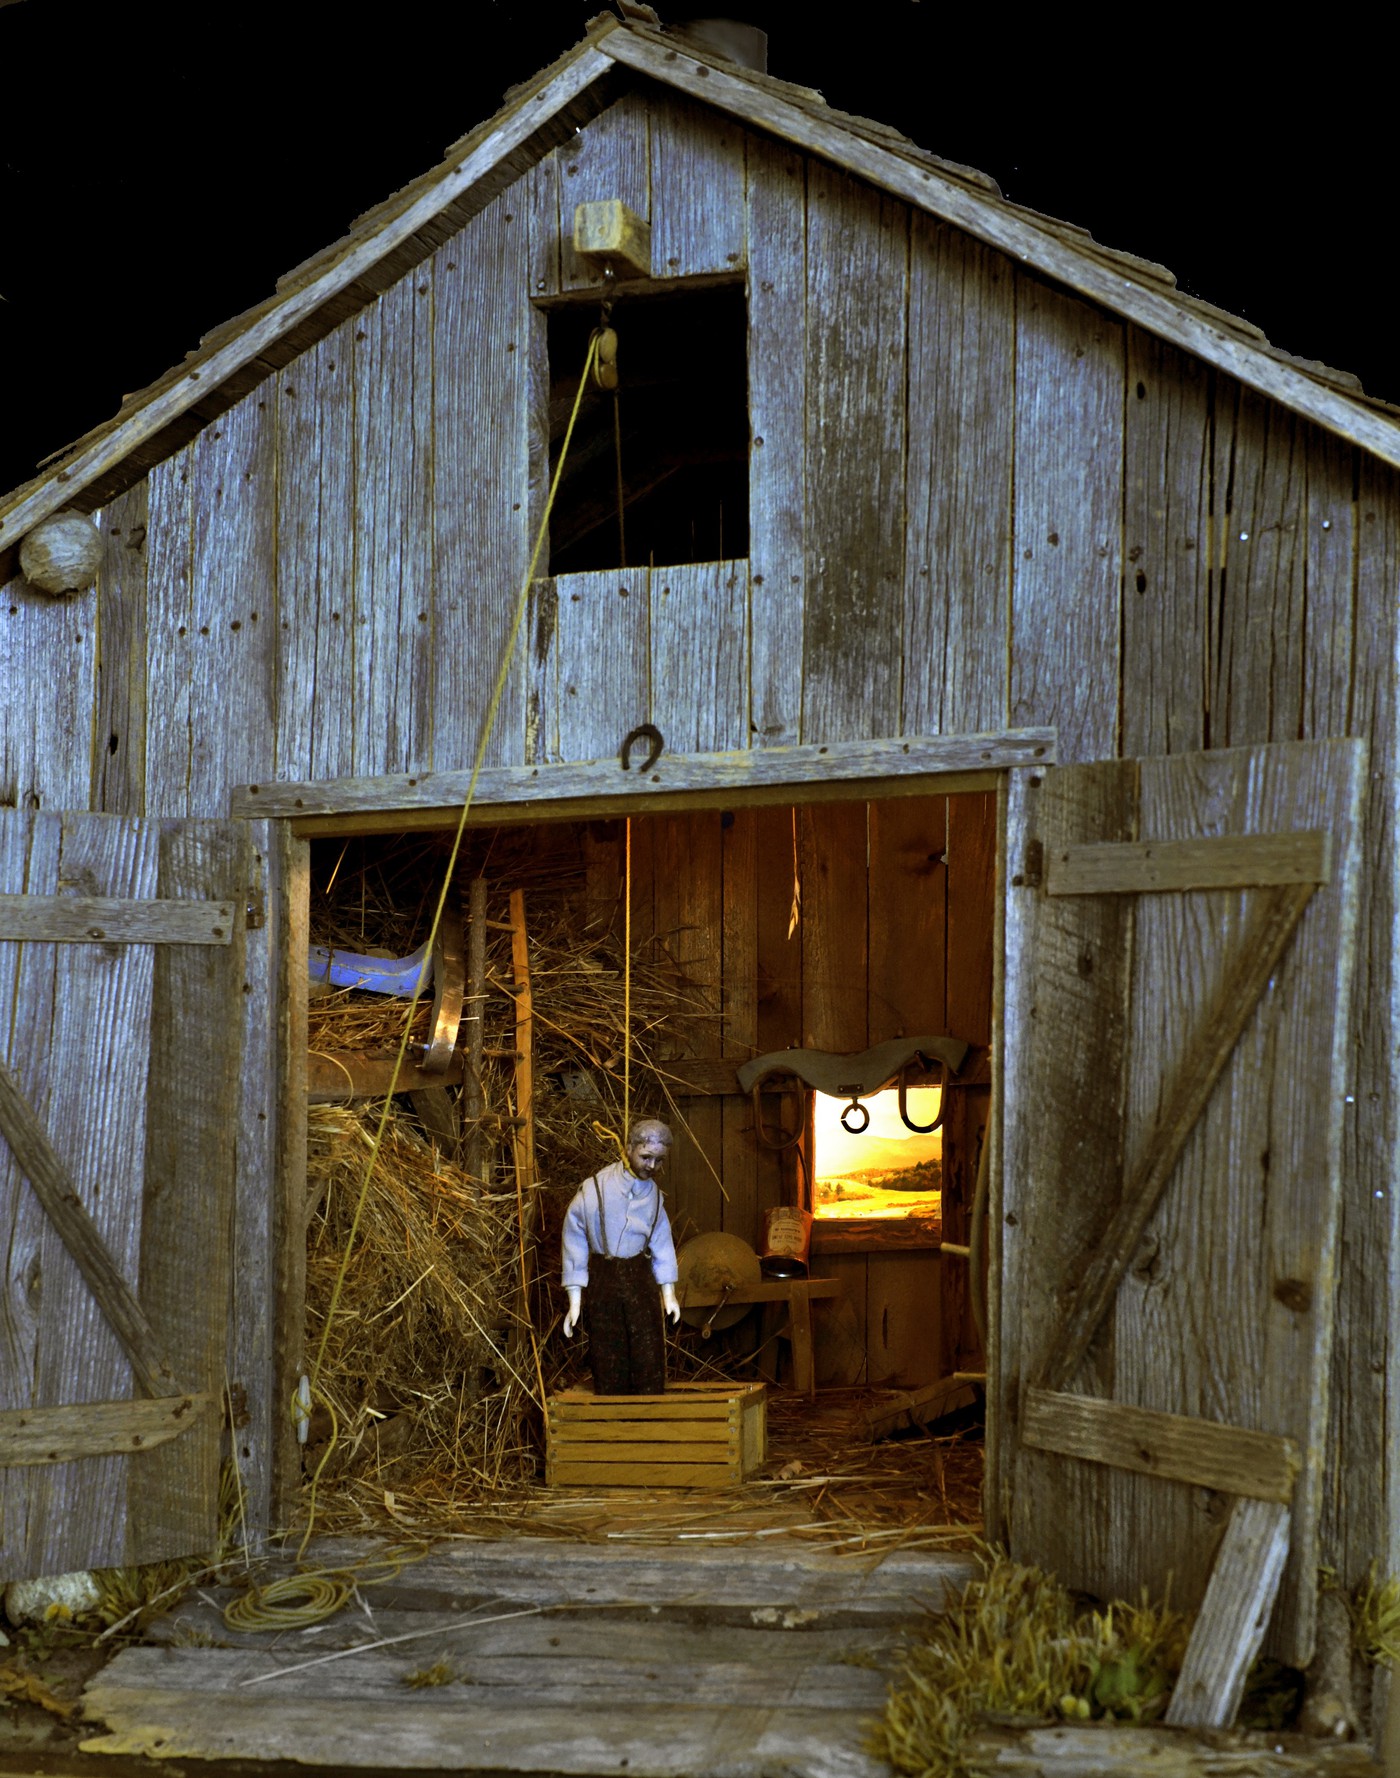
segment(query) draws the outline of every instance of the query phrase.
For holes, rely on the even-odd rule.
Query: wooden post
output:
[[[515,889],[510,893],[510,920],[512,932],[512,957],[516,999],[515,1126],[520,1146],[522,1179],[526,1189],[533,1188],[535,1173],[533,1106],[533,1011],[523,890]]]
[[[485,956],[486,932],[486,879],[479,875],[469,883],[469,912],[467,1001],[464,1020],[467,1065],[463,1087],[463,1106],[466,1128],[466,1170],[470,1177],[485,1184],[485,1145],[481,1127],[484,1104],[482,1073],[484,1058]]]
[[[520,1272],[517,1328],[513,1343],[519,1356],[523,1359],[527,1335],[533,1351],[542,1404],[544,1391],[531,1315],[532,1258],[537,1219],[534,1195],[535,1161],[533,1109],[533,1010],[523,889],[510,891],[510,918],[516,1010],[515,1103],[512,1124],[512,1145],[517,1192]]]

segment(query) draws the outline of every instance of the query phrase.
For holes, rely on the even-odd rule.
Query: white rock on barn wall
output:
[[[93,586],[102,559],[103,545],[100,533],[89,517],[74,511],[63,511],[44,520],[24,537],[19,550],[21,570],[27,583],[38,590],[53,596],[69,596]]]

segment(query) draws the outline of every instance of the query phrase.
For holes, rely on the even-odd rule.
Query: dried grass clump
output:
[[[528,1440],[523,1417],[534,1386],[527,1343],[518,1326],[516,1193],[486,1190],[442,1159],[409,1118],[390,1116],[369,1181],[353,1244],[349,1240],[381,1113],[378,1105],[312,1107],[308,1120],[309,1182],[316,1204],[307,1252],[308,1349],[318,1352],[343,1256],[350,1252],[315,1385],[334,1413],[336,1442],[324,1474],[372,1473],[378,1481],[437,1460],[465,1468],[490,1488],[517,1471]],[[331,1432],[330,1414],[313,1416],[312,1442],[323,1446]]]
[[[1400,1665],[1400,1580],[1392,1576],[1380,1580],[1373,1562],[1366,1579],[1356,1590],[1348,1605],[1351,1622],[1353,1647],[1358,1655],[1369,1664],[1394,1668]]]
[[[957,1602],[932,1620],[926,1641],[906,1654],[874,1740],[874,1751],[900,1772],[927,1778],[970,1778],[969,1745],[980,1723],[1111,1717],[1146,1723],[1162,1714],[1185,1652],[1190,1620],[1167,1608],[1117,1603],[1098,1611],[1078,1606],[1066,1589],[1044,1572],[989,1553],[982,1577],[968,1584]]]

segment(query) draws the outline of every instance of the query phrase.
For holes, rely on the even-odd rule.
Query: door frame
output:
[[[274,1202],[268,1222],[275,1248],[270,1380],[266,1410],[272,1424],[251,1429],[250,1445],[267,1451],[271,1474],[255,1494],[266,1501],[267,1528],[287,1521],[300,1492],[300,1456],[289,1414],[281,1412],[304,1369],[306,1114],[306,1005],[294,989],[296,960],[309,945],[309,841],[324,838],[457,828],[465,798],[472,796],[465,826],[527,825],[723,809],[997,792],[992,1049],[996,1053],[1003,931],[1002,890],[1007,773],[1018,767],[1048,767],[1056,756],[1055,730],[1034,728],[967,736],[911,737],[699,755],[662,754],[650,772],[622,776],[620,760],[488,768],[481,771],[242,786],[231,794],[231,811],[265,837],[277,905],[275,975],[282,1004],[276,1021]]]

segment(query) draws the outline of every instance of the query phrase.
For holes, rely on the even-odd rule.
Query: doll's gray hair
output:
[[[673,1137],[669,1126],[661,1120],[653,1118],[641,1118],[633,1122],[629,1127],[627,1145],[629,1151],[638,1142],[647,1136],[652,1136],[668,1149],[672,1145]]]

